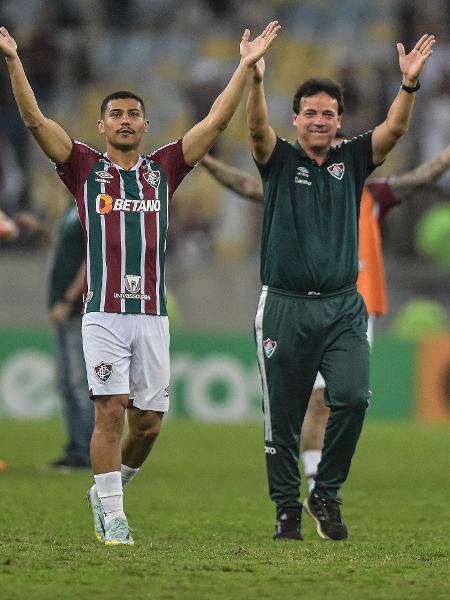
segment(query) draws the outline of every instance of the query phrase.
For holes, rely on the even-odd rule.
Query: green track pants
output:
[[[308,296],[292,294],[281,290],[263,287],[255,321],[256,344],[263,390],[263,404],[265,431],[265,448],[270,497],[276,504],[277,514],[288,508],[299,507],[300,478],[299,467],[300,431],[317,372],[321,371],[326,383],[325,402],[331,410],[326,430],[321,462],[318,468],[315,490],[322,498],[336,499],[340,488],[346,480],[362,427],[369,396],[370,349],[366,334],[367,328],[367,313],[363,299],[353,285],[332,294]]]

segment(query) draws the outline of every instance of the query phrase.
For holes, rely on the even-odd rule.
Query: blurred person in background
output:
[[[366,178],[385,158],[408,128],[421,73],[434,45],[434,36],[424,35],[407,55],[402,44],[397,44],[402,81],[384,122],[371,131],[332,147],[344,108],[342,86],[328,79],[311,79],[302,83],[294,96],[292,121],[298,138],[292,145],[278,137],[270,125],[264,91],[264,59],[255,66],[247,106],[247,117],[253,156],[262,178],[264,194],[264,215],[261,252],[261,278],[263,286],[255,321],[257,352],[262,379],[265,429],[265,450],[270,496],[276,505],[275,539],[301,540],[300,474],[298,467],[301,428],[317,372],[323,375],[326,385],[326,403],[330,411],[314,487],[304,502],[305,511],[315,521],[317,532],[323,539],[343,540],[349,535],[342,519],[338,494],[347,477],[362,427],[369,396],[370,351],[367,335],[368,316],[364,302],[356,287],[358,271],[358,222],[361,196]]]
[[[86,271],[82,322],[83,344],[90,395],[95,401],[95,424],[91,444],[91,458],[95,483],[86,493],[93,513],[96,539],[107,545],[133,545],[123,505],[123,485],[134,477],[147,457],[160,431],[162,419],[169,406],[169,336],[165,288],[164,257],[169,218],[169,203],[173,193],[190,170],[210,149],[227,126],[239,103],[254,65],[265,53],[277,36],[280,27],[275,20],[251,42],[250,31],[245,29],[240,46],[240,62],[226,87],[213,104],[207,116],[176,142],[167,145],[147,156],[139,155],[139,147],[149,127],[143,100],[133,93],[124,91],[109,94],[102,103],[98,129],[105,136],[107,153],[102,153],[72,139],[58,124],[44,116],[39,108],[18,56],[16,43],[5,28],[0,27],[0,49],[5,56],[14,95],[22,118],[47,156],[56,164],[59,175],[75,198],[85,237]],[[126,412],[128,420],[128,432],[121,444]]]
[[[62,456],[50,465],[55,469],[67,470],[90,467],[90,443],[94,422],[94,406],[90,399],[82,343],[81,328],[82,296],[85,272],[83,232],[75,204],[71,203],[60,220],[57,227],[49,277],[48,304],[50,317],[54,330],[54,355],[57,386],[63,402],[63,411],[68,439]],[[40,233],[44,231],[42,222],[29,212],[19,212],[14,219],[18,225],[33,233]]]
[[[0,210],[0,240],[8,241],[12,241],[16,239],[18,235],[19,230],[15,222],[7,216],[4,212]]]
[[[17,238],[18,234],[18,228],[16,224],[0,210],[0,241],[12,241]],[[0,472],[6,470],[7,466],[5,461],[0,458]]]
[[[412,170],[401,175],[374,179],[367,182],[362,193],[358,236],[359,246],[359,261],[358,290],[364,299],[369,315],[367,336],[371,347],[373,342],[373,327],[375,318],[387,313],[387,300],[382,252],[380,223],[390,210],[417,190],[431,185],[445,172],[450,168],[450,145],[445,150],[432,159]],[[325,382],[318,372],[311,395],[301,431],[301,454],[304,475],[307,481],[308,492],[313,491],[318,466],[320,462],[325,429],[329,414],[329,408],[324,404]],[[244,198],[248,200],[262,205],[264,196],[261,182],[240,169],[231,166],[207,154],[200,163],[220,184]],[[347,136],[339,132],[332,144],[337,145]]]

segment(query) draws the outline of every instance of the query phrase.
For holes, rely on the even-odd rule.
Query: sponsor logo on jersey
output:
[[[269,338],[263,341],[263,345],[264,351],[268,359],[269,358],[273,355],[277,346],[277,342],[272,340]]]
[[[97,213],[102,214],[108,214],[112,209],[113,202],[113,198],[107,194],[99,194],[96,199],[96,209]]]
[[[124,276],[125,282],[125,287],[127,291],[134,294],[139,292],[141,288],[141,276],[137,275],[126,275]]]
[[[103,183],[105,184],[109,182],[113,177],[113,175],[112,175],[106,171],[95,171],[96,176],[98,177],[94,180],[97,182]]]
[[[125,292],[114,292],[114,299],[120,299],[147,300],[151,300],[151,296],[148,294],[139,293],[141,290],[141,283],[142,277],[139,275],[124,275],[125,283]]]
[[[94,297],[92,296],[94,295],[92,291],[89,291],[86,296],[85,302],[87,303],[91,301],[90,300]]]
[[[265,444],[264,449],[265,454],[272,454],[272,455],[276,454],[276,449],[274,447],[266,446]]]
[[[160,172],[159,170],[155,171],[149,169],[147,172],[143,173],[144,178],[153,188],[157,189],[160,183]]]
[[[345,165],[342,163],[334,163],[328,167],[327,168],[328,172],[334,177],[339,180],[342,180],[345,170]]]
[[[106,363],[103,361],[95,366],[94,369],[95,374],[102,383],[106,383],[110,378],[113,372],[113,365],[110,363]]]
[[[312,182],[304,179],[302,179],[297,176],[295,176],[294,179],[294,183],[298,184],[309,185],[307,186],[312,186]]]
[[[112,211],[133,212],[159,212],[161,208],[161,203],[159,199],[142,199],[138,200],[134,199],[126,199],[122,198],[114,199],[107,194],[99,194],[96,199],[96,212],[102,215],[106,215]]]

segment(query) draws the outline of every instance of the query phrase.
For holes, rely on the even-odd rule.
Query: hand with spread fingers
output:
[[[407,85],[415,85],[417,82],[426,62],[433,52],[433,47],[435,43],[435,39],[434,35],[424,34],[413,48],[407,55],[403,44],[399,43],[397,45],[399,56],[399,63],[401,71],[403,75],[403,82]]]
[[[253,67],[264,54],[276,38],[278,33],[281,28],[277,21],[270,22],[262,33],[252,41],[250,41],[250,29],[245,29],[240,46],[240,51],[242,62],[250,68]]]
[[[4,55],[7,60],[12,60],[17,57],[17,44],[13,38],[10,35],[8,31],[5,27],[0,27],[0,50]]]

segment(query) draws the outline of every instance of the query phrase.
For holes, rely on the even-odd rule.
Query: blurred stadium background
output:
[[[344,84],[346,91],[345,131],[352,135],[371,128],[382,120],[400,82],[395,42],[402,41],[407,48],[424,32],[436,34],[437,44],[422,81],[411,129],[376,175],[398,174],[419,164],[450,144],[450,65],[449,0],[380,0],[376,2],[311,0],[188,0],[1,0],[0,20],[17,40],[26,69],[43,111],[62,124],[72,136],[98,148],[104,144],[95,127],[102,98],[116,89],[130,89],[145,98],[151,126],[145,151],[178,138],[205,113],[238,62],[238,44],[245,26],[256,32],[274,17],[283,25],[282,33],[267,58],[267,94],[272,124],[281,136],[291,138],[291,98],[300,80],[313,75],[333,76]],[[200,167],[185,182],[174,198],[168,254],[168,280],[173,296],[173,359],[174,415],[190,415],[203,420],[259,418],[259,380],[253,351],[252,326],[259,290],[258,250],[261,210],[217,186]],[[450,172],[434,186],[414,194],[391,213],[382,226],[390,306],[390,314],[377,322],[374,355],[374,400],[371,416],[450,421],[450,216]],[[10,89],[6,67],[0,70],[0,209],[12,216],[21,209],[31,210],[44,220],[48,235],[37,238],[23,232],[16,242],[0,244],[0,416],[23,418],[46,418],[55,414],[58,404],[52,381],[51,335],[46,308],[46,275],[53,226],[69,201],[65,188],[21,122]],[[243,104],[215,149],[215,155],[258,176],[249,152]]]

